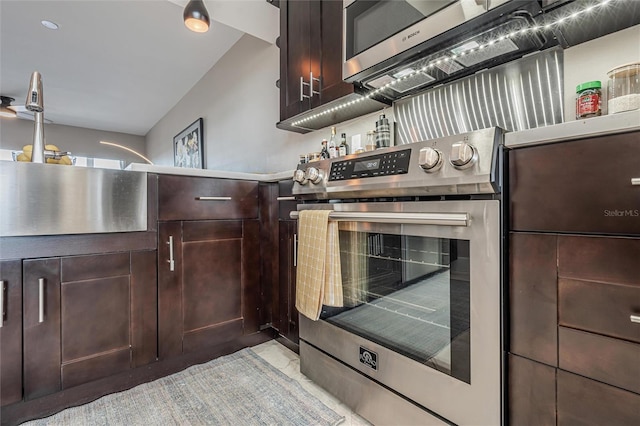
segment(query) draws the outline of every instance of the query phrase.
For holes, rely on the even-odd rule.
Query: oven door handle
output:
[[[470,222],[470,218],[468,213],[433,213],[379,212],[344,212],[332,211],[329,215],[329,220],[339,221],[362,222],[387,223],[404,224],[438,225],[451,226],[469,226]],[[299,219],[299,211],[292,211],[289,216],[293,219]]]

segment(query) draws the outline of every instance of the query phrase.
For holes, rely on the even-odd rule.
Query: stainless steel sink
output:
[[[0,161],[0,236],[27,236],[145,231],[147,227],[147,180],[146,173],[116,170],[87,168],[58,165]]]

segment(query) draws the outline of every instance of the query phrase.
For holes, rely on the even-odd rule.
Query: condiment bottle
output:
[[[342,133],[341,136],[341,142],[339,146],[339,156],[343,156],[351,154],[350,153],[350,151],[349,146],[346,139],[346,133]]]
[[[320,158],[322,159],[326,159],[330,158],[330,157],[327,145],[327,140],[325,139],[323,139],[321,143],[322,144],[322,148],[320,154]]]
[[[329,158],[337,158],[338,156],[338,148],[336,142],[336,128],[334,125],[331,129],[331,135],[328,146],[329,156]]]
[[[576,87],[577,98],[576,99],[576,119],[579,119],[597,116],[601,115],[601,81],[592,81],[581,84]]]

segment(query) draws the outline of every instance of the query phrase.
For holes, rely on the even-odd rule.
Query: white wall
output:
[[[254,172],[273,172],[295,168],[295,147],[300,141],[300,135],[276,129],[275,124],[279,118],[279,93],[275,83],[279,76],[279,50],[276,46],[245,34],[164,118],[156,124],[146,136],[148,154],[153,163],[173,166],[173,137],[198,118],[202,116],[204,123],[204,145],[205,165],[207,169]]]
[[[101,140],[117,143],[128,147],[144,155],[145,151],[145,137],[135,135],[54,124],[44,124],[45,143],[56,145],[61,151],[69,151],[74,155],[101,158],[123,160],[127,162],[144,162],[142,159],[121,149],[100,144]],[[34,122],[17,118],[9,119],[2,118],[0,122],[0,149],[21,150],[23,146],[33,143]]]
[[[147,135],[147,154],[154,163],[173,166],[173,137],[199,117],[203,117],[205,142],[204,147],[206,169],[267,173],[295,169],[299,154],[320,151],[321,139],[330,137],[330,130],[326,129],[303,135],[278,129],[274,126],[279,121],[279,89],[274,85],[279,76],[279,49],[275,46],[245,34],[228,52],[163,119],[156,124]],[[368,129],[374,129],[377,114],[338,125],[338,133],[346,132],[350,136],[356,132],[366,133]],[[392,111],[388,108],[386,114],[391,117]]]
[[[606,93],[608,76],[607,72],[617,66],[634,62],[640,62],[640,24],[579,45],[565,50],[564,55],[564,82],[565,104],[565,121],[575,121],[575,104],[576,86],[582,83],[598,80],[602,82],[602,114],[608,114]]]

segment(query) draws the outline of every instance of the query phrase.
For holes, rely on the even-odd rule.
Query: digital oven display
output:
[[[376,158],[378,159],[373,159],[364,161],[356,162],[354,165],[354,172],[358,172],[368,170],[375,170],[379,169],[380,165],[380,158]]]
[[[335,181],[366,178],[391,175],[398,175],[408,173],[410,159],[411,149],[406,149],[402,150],[395,150],[374,155],[370,155],[365,158],[349,159],[332,162],[329,176],[329,181]]]

